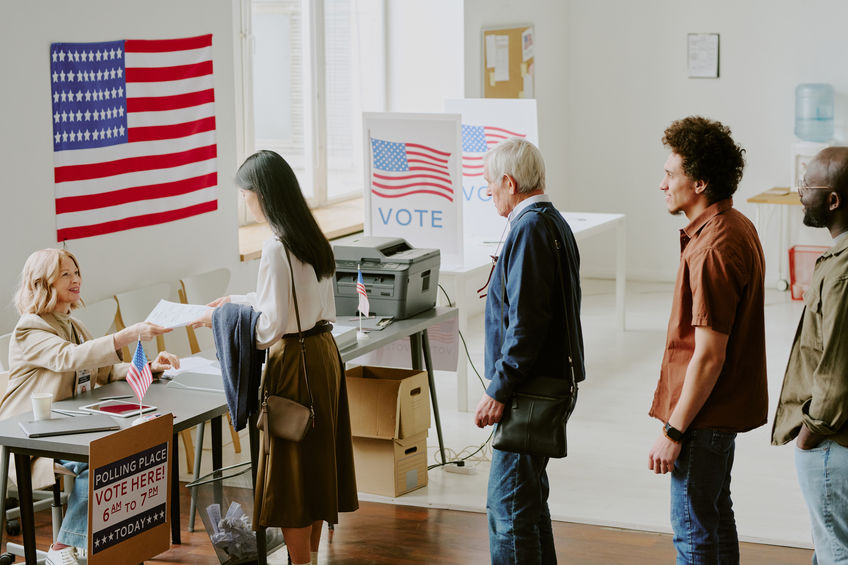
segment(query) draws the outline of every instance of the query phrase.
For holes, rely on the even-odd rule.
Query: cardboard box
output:
[[[359,366],[346,370],[346,380],[350,411],[352,435],[357,437],[383,439],[404,439],[419,435],[428,430],[430,423],[430,405],[428,381],[426,372],[412,370],[382,367]]]
[[[354,456],[357,487],[359,491],[391,497],[395,497],[427,485],[428,481],[427,470],[427,431],[404,439],[380,439],[361,437],[353,437]]]

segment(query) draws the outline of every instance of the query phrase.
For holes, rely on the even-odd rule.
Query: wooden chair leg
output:
[[[184,430],[180,432],[185,452],[187,469],[193,472],[194,468],[194,446],[191,434],[191,429],[187,430]]]
[[[230,430],[232,438],[234,448],[234,452],[237,454],[241,453],[241,449],[240,440],[238,433],[234,428],[232,422],[231,417],[229,412],[227,412],[227,417]]]

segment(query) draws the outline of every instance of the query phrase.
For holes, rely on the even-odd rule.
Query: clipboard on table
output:
[[[28,437],[34,438],[102,431],[119,430],[120,426],[112,417],[102,414],[59,418],[34,421],[19,421],[19,426]]]

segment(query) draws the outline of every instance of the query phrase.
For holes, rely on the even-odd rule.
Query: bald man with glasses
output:
[[[804,296],[805,305],[792,347],[773,424],[772,443],[779,446],[795,439],[795,463],[800,486],[810,514],[815,552],[813,563],[824,565],[848,563],[848,340],[845,335],[848,330],[848,147],[831,147],[820,152],[808,166],[804,181],[798,187],[806,226],[827,228],[834,243],[817,261],[810,285]]]

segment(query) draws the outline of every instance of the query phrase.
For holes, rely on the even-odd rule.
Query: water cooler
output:
[[[818,83],[807,83],[797,85],[795,92],[795,135],[801,140],[791,145],[790,186],[795,187],[801,182],[806,171],[806,166],[817,153],[830,145],[834,132],[834,89],[830,84]]]

